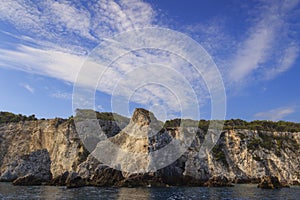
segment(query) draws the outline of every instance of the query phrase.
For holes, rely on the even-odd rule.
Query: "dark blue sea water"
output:
[[[135,200],[135,199],[142,200],[148,200],[157,199],[161,200],[166,199],[171,200],[176,199],[291,199],[300,200],[300,186],[294,186],[290,188],[285,188],[277,190],[264,190],[256,188],[256,185],[251,185],[247,184],[243,185],[235,185],[235,187],[221,188],[191,187],[180,187],[158,188],[108,188],[88,187],[69,189],[64,188],[66,187],[40,186],[13,186],[9,183],[0,183],[0,199],[75,199],[104,199]]]

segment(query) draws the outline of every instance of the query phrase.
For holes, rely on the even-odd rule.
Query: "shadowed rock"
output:
[[[33,152],[29,154],[26,154],[18,158],[17,158],[9,164],[4,172],[1,176],[0,180],[3,181],[14,181],[15,186],[16,185],[39,185],[43,183],[44,182],[48,182],[51,180],[52,176],[50,169],[51,160],[50,159],[48,151],[44,149],[40,150],[38,150]]]
[[[266,189],[277,189],[285,187],[289,187],[288,185],[280,182],[278,178],[279,177],[273,176],[264,176],[261,181],[258,185],[257,187],[259,188]]]
[[[80,176],[79,177],[78,173],[74,172],[70,172],[68,175],[68,176],[66,180],[66,184],[67,188],[73,188],[82,187],[88,185],[87,181]]]
[[[50,185],[59,186],[65,186],[66,184],[67,179],[69,175],[69,172],[67,171],[62,174],[56,177],[51,180]]]
[[[234,185],[230,182],[232,181],[229,181],[227,177],[220,175],[222,176],[214,176],[209,179],[204,185],[208,187],[231,187]]]
[[[276,175],[280,181],[290,184],[299,184],[300,180],[299,173],[299,150],[300,134],[289,132],[270,132],[262,130],[225,130],[216,144],[219,145],[211,151],[202,151],[204,157],[199,156],[199,151],[208,134],[203,130],[197,130],[191,145],[187,145],[184,154],[177,153],[172,150],[161,153],[159,150],[177,140],[187,141],[182,132],[192,134],[195,123],[191,119],[186,122],[193,122],[190,128],[188,123],[182,128],[179,120],[170,127],[162,128],[162,123],[156,119],[152,113],[144,109],[136,109],[131,120],[127,120],[121,127],[115,121],[111,121],[111,114],[109,118],[93,119],[100,124],[104,138],[99,137],[99,133],[94,131],[95,137],[88,138],[94,149],[102,139],[107,141],[105,148],[99,148],[99,152],[115,165],[108,165],[102,160],[98,161],[86,149],[77,133],[80,127],[74,125],[74,121],[61,119],[29,121],[14,123],[0,124],[0,181],[15,181],[15,184],[43,184],[51,175],[49,165],[54,178],[50,181],[52,185],[69,185],[69,187],[76,187],[88,185],[103,186],[157,186],[170,185],[203,186],[205,182],[209,186],[221,186],[226,185],[228,180],[233,180],[237,183],[257,183],[265,175]],[[155,172],[145,173],[152,166],[156,167],[161,163],[171,163],[171,164]],[[126,161],[122,153],[118,151],[112,151],[113,144],[126,153],[130,152],[131,156]],[[182,155],[174,160],[170,155]],[[86,128],[89,124],[82,123],[82,128]],[[223,177],[217,177],[221,174],[227,178],[227,182]],[[128,173],[125,169],[133,171]],[[261,184],[267,186],[268,182]],[[175,147],[180,143],[174,143]],[[49,158],[50,153],[51,163]],[[119,169],[114,169],[109,166]]]

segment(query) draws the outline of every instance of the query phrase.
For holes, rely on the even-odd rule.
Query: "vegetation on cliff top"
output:
[[[280,132],[300,132],[300,123],[281,121],[276,122],[265,120],[257,120],[249,122],[239,119],[224,120],[224,130],[244,129],[261,131]],[[96,112],[92,110],[76,109],[77,115],[76,117],[84,119],[84,118],[88,117],[88,118],[96,116],[96,118],[101,120],[129,122],[130,119],[115,113],[105,112]],[[209,120],[199,120],[199,121],[187,119],[182,120],[180,119],[174,119],[165,121],[164,127],[175,127],[180,126],[180,123],[184,123],[184,126],[197,126],[201,129],[206,131],[208,128],[211,121]],[[34,115],[27,116],[19,114],[15,114],[8,112],[0,112],[0,123],[18,122],[23,121],[27,121],[38,120]],[[73,121],[73,116],[69,118]]]
[[[247,144],[247,148],[254,151],[255,150],[259,149],[261,147],[265,149],[272,150],[274,150],[275,154],[279,157],[281,157],[281,151],[279,150],[287,148],[290,146],[292,146],[291,150],[295,152],[298,152],[300,148],[300,147],[296,140],[293,139],[287,136],[277,136],[265,134],[259,131],[258,133],[259,137],[260,138],[256,138],[249,140],[249,143]]]
[[[280,132],[300,132],[300,123],[291,122],[283,121],[277,121],[277,122],[265,120],[257,120],[249,122],[239,119],[232,119],[228,120],[224,120],[224,130],[231,130],[244,129],[261,131]],[[180,126],[181,121],[184,122],[185,127],[186,126],[197,126],[201,129],[206,131],[208,129],[210,122],[210,120],[202,120],[198,121],[194,120],[188,120],[172,119],[174,120],[169,120],[165,122],[165,127],[173,127]]]
[[[75,119],[80,121],[81,120],[88,119],[92,119],[96,117],[98,119],[108,121],[115,121],[124,122],[128,123],[130,119],[121,115],[117,114],[118,113],[104,112],[98,112],[93,110],[87,109],[76,109],[76,114]]]
[[[36,119],[35,115],[26,116],[21,114],[15,114],[8,112],[0,112],[0,123],[18,122],[23,121],[30,121],[37,120],[37,117]]]

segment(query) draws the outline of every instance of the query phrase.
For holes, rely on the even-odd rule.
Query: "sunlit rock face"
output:
[[[0,162],[1,166],[0,170],[1,174],[6,170],[6,166],[15,158],[41,149],[45,149],[48,151],[51,161],[51,171],[54,177],[64,172],[75,168],[81,161],[81,156],[84,151],[84,149],[77,135],[74,125],[73,125],[65,120],[59,119],[55,119],[51,120],[46,120],[32,121],[4,124],[0,125],[0,134],[2,139],[0,145],[3,150],[0,153]]]
[[[103,158],[109,160],[110,166],[118,169],[124,172],[123,175],[128,176],[135,173],[144,173],[149,171],[150,159],[149,153],[151,148],[150,147],[149,136],[157,133],[162,128],[162,124],[158,121],[152,113],[144,109],[140,108],[135,110],[131,119],[128,125],[124,128],[116,135],[98,143],[96,149],[91,153],[97,158]]]
[[[131,119],[131,124],[135,124],[142,127],[142,126],[149,125],[150,125],[151,121],[153,121],[157,120],[151,112],[145,109],[141,108],[137,108],[137,110],[136,108]]]
[[[198,129],[191,144],[179,158],[166,167],[155,172],[146,173],[153,165],[152,153],[161,149],[174,140],[185,141],[184,133],[191,133],[196,130],[192,127],[183,127],[176,126],[167,128],[163,128],[162,122],[158,121],[152,113],[144,109],[135,109],[132,118],[125,123],[118,123],[112,120],[98,119],[99,125],[107,138],[97,138],[97,133],[95,133],[97,141],[92,140],[94,146],[90,154],[78,134],[78,128],[72,120],[57,119],[30,121],[15,123],[0,124],[0,178],[7,177],[7,171],[14,170],[13,162],[18,158],[43,149],[47,152],[51,160],[50,169],[53,179],[60,177],[68,172],[75,173],[84,180],[86,184],[103,186],[108,185],[129,186],[134,183],[143,185],[152,184],[161,185],[165,184],[174,185],[203,185],[213,177],[218,181],[220,176],[223,180],[234,181],[240,183],[259,182],[263,176],[276,176],[279,180],[292,184],[300,183],[300,150],[299,146],[300,138],[300,133],[258,131],[248,130],[233,130],[223,131],[219,140],[212,151],[204,152],[205,156],[199,156],[199,150],[205,139],[205,132]],[[160,155],[162,163],[174,152],[165,152]],[[96,160],[98,154],[106,158],[107,162]],[[64,185],[66,180],[64,179],[60,184]]]

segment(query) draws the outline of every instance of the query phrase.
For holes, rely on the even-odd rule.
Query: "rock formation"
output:
[[[264,176],[261,181],[258,185],[257,187],[259,188],[266,189],[278,189],[284,187],[290,187],[282,183],[278,180],[278,177],[274,176]]]
[[[233,186],[229,180],[228,181],[227,177],[223,176],[214,176],[210,178],[204,185],[210,187],[231,187]]]
[[[258,131],[248,130],[224,130],[219,140],[211,151],[204,152],[205,157],[199,157],[199,150],[205,138],[205,131],[186,127],[183,131],[182,127],[173,127],[163,128],[162,123],[157,120],[152,113],[143,109],[136,109],[129,123],[117,123],[111,120],[98,120],[101,129],[108,138],[104,141],[96,135],[92,138],[87,138],[93,146],[91,155],[83,144],[76,130],[73,120],[58,119],[30,121],[0,124],[0,181],[15,181],[15,184],[26,184],[31,181],[38,185],[52,177],[51,185],[67,185],[72,188],[85,185],[106,186],[161,186],[168,185],[219,186],[229,186],[231,182],[242,183],[258,183],[265,175],[278,177],[279,181],[295,184],[300,182],[300,147],[300,133]],[[154,172],[142,173],[153,167],[153,160],[152,153],[175,141],[185,140],[184,134],[194,132],[195,134],[194,140],[186,152],[170,165]],[[98,150],[100,154],[108,141],[118,147],[125,152],[129,152],[133,155],[128,162],[119,154],[115,154],[108,149],[105,153],[114,158],[112,163],[119,163],[118,170],[112,168],[98,161],[95,156]],[[160,155],[162,161],[169,156],[169,152]],[[132,169],[143,169],[134,174]],[[34,167],[31,162],[35,162]]]
[[[50,165],[51,163],[48,151],[44,149],[38,150],[31,153],[20,156],[13,159],[9,164],[5,166],[5,170],[1,173],[1,181],[13,181],[13,185],[38,185],[47,182],[51,181],[52,175],[50,169]]]

